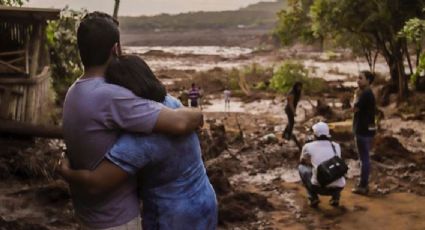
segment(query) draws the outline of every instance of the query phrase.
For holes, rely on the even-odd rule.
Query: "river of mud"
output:
[[[225,110],[222,91],[210,91],[206,88],[203,109],[206,123],[200,133],[203,155],[209,178],[216,192],[219,206],[219,229],[239,229],[378,229],[424,229],[425,223],[425,189],[425,128],[424,117],[401,113],[395,108],[383,108],[384,115],[372,154],[371,192],[369,196],[354,195],[350,191],[358,179],[359,165],[347,117],[338,115],[350,113],[349,109],[344,109],[338,99],[339,94],[321,97],[335,114],[331,124],[333,138],[341,144],[343,157],[349,164],[350,170],[347,176],[348,186],[343,190],[340,208],[333,208],[328,203],[328,197],[322,197],[318,210],[308,207],[306,194],[300,182],[296,168],[299,157],[299,148],[291,141],[282,140],[281,133],[287,123],[283,108],[285,103],[283,95],[267,95],[256,98],[240,95],[232,97],[230,110]],[[66,183],[53,173],[54,161],[64,149],[63,141],[30,138],[2,137],[0,143],[0,229],[52,229],[78,229]],[[273,66],[291,55],[287,53],[266,52],[258,54],[248,49],[212,47],[189,51],[181,49],[155,47],[154,51],[143,48],[125,49],[143,56],[156,72],[162,69],[186,69],[188,79],[198,71],[218,67],[239,67],[253,63],[260,63]],[[313,53],[301,58],[315,77],[322,77],[331,82],[341,80],[351,83],[346,90],[352,90],[354,78],[359,69],[367,67],[365,62],[357,60],[325,60],[322,54]],[[295,133],[303,143],[310,134],[310,128],[313,123],[328,118],[315,112],[318,97],[305,98],[301,101],[296,120]],[[182,75],[175,78],[171,74],[169,78],[161,78],[169,86],[181,81]],[[386,70],[381,61],[376,68],[384,75]],[[171,89],[170,94],[178,96],[178,91]],[[301,52],[296,53],[300,58]]]

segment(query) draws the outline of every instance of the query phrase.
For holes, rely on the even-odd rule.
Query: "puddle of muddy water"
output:
[[[232,184],[236,183],[245,182],[251,184],[258,184],[256,185],[265,184],[270,184],[273,180],[278,179],[280,179],[286,182],[293,183],[300,181],[300,178],[298,172],[295,168],[290,168],[285,166],[281,166],[271,170],[269,170],[265,173],[260,173],[253,175],[249,175],[249,173],[247,172],[243,172],[240,174],[235,175],[228,179]]]
[[[285,182],[292,183],[299,182],[300,180],[299,174],[297,169],[286,166],[281,166],[283,167],[278,167],[268,171],[264,173],[258,173],[250,176],[248,172],[243,172],[239,174],[232,176],[229,180],[232,184],[237,183],[243,182],[251,184],[270,184],[274,179],[279,179]],[[360,169],[358,161],[350,159],[346,161],[349,167],[349,170],[347,174],[347,178],[352,178],[360,175]]]

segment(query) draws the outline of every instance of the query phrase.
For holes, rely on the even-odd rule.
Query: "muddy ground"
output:
[[[177,97],[180,87],[194,80],[205,84],[204,111],[206,123],[199,135],[202,141],[203,156],[210,180],[216,191],[219,203],[219,229],[424,229],[425,223],[425,167],[425,94],[417,94],[412,97],[410,104],[394,105],[381,108],[384,116],[380,123],[380,131],[376,138],[372,156],[371,192],[369,196],[354,195],[350,191],[358,179],[359,167],[349,124],[350,110],[342,107],[344,95],[352,89],[338,83],[340,78],[329,79],[331,90],[325,95],[304,97],[298,110],[295,133],[302,143],[309,134],[309,127],[319,119],[331,122],[333,138],[342,145],[343,157],[349,164],[348,183],[342,194],[341,207],[333,208],[328,203],[328,197],[321,197],[321,202],[318,209],[308,208],[305,191],[300,183],[296,168],[300,152],[296,145],[281,138],[281,133],[287,123],[283,111],[283,96],[275,93],[252,91],[249,96],[241,93],[232,99],[230,112],[225,112],[221,93],[224,85],[218,78],[224,71],[217,68],[201,74],[195,70],[169,70],[157,67],[156,71],[162,80],[172,80],[168,86],[169,92]],[[78,229],[73,213],[67,184],[54,174],[54,163],[64,148],[63,141],[55,140],[1,136],[0,141],[0,229]],[[318,73],[334,74],[353,81],[352,73],[343,68],[334,69],[347,61],[352,67],[359,64],[344,58],[333,63],[309,56],[308,60],[318,60],[314,64]],[[279,60],[289,54],[273,55],[259,54],[260,60]],[[317,99],[322,99],[327,107],[323,110],[316,110]],[[164,53],[149,56],[150,60],[163,58]],[[214,63],[217,56],[203,58]],[[325,69],[316,63],[327,63],[329,68]],[[200,57],[186,55],[182,58],[196,59]],[[235,60],[246,59],[236,56]],[[379,85],[373,90],[379,90]]]

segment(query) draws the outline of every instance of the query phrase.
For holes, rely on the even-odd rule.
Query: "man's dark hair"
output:
[[[83,18],[78,28],[77,33],[77,41],[81,59],[83,64],[85,68],[102,65],[106,63],[111,54],[111,50],[115,43],[119,43],[120,37],[118,26],[118,21],[108,14],[96,11],[88,14]]]
[[[133,92],[137,96],[148,99],[158,102],[163,102],[167,93],[165,87],[162,82],[158,80],[150,68],[145,61],[141,58],[135,55],[126,55],[118,57],[114,57],[106,69],[105,78],[108,83],[116,84],[126,88]]]
[[[318,137],[315,137],[317,141],[318,140],[330,140],[330,138],[329,137],[325,135],[322,135]]]
[[[364,70],[366,71],[361,71],[361,74],[365,76],[365,77],[369,82],[369,84],[372,84],[375,78],[375,76],[372,72],[368,71]]]

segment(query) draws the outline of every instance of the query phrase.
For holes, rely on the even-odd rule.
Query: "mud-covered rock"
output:
[[[374,152],[376,153],[372,156],[372,159],[377,160],[375,161],[382,162],[386,160],[384,159],[401,160],[406,160],[410,158],[410,151],[407,150],[399,141],[399,140],[393,137],[387,136],[377,136],[375,139],[375,148]]]

